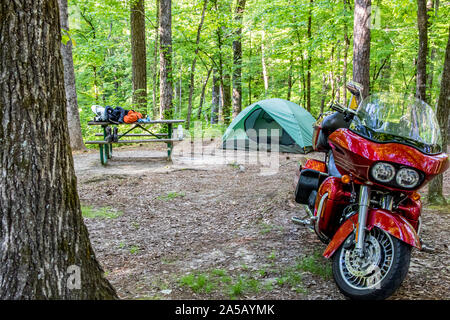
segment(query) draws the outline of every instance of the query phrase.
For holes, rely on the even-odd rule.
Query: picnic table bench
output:
[[[104,121],[89,121],[87,125],[94,126],[101,126],[103,130],[103,133],[96,133],[95,136],[103,136],[103,140],[89,141],[85,141],[85,144],[97,144],[99,147],[101,165],[106,165],[108,160],[112,158],[112,145],[115,144],[138,143],[143,143],[158,142],[167,144],[168,160],[171,156],[174,142],[182,140],[182,137],[174,138],[172,134],[173,128],[173,124],[179,124],[184,122],[186,120],[152,120],[148,122],[137,122],[129,124],[125,123],[121,123],[117,124]],[[130,127],[123,133],[118,133],[118,137],[117,141],[106,141],[107,133],[107,127],[115,126]],[[153,133],[148,127],[158,124],[163,124],[167,125],[168,131],[167,133]],[[153,137],[150,139],[146,139],[120,140],[127,137]],[[147,133],[129,133],[138,128]]]

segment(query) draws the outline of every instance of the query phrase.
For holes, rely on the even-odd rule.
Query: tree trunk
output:
[[[210,123],[215,125],[218,121],[218,114],[220,94],[220,76],[218,76],[218,74],[217,69],[213,69],[213,81],[212,92],[211,113],[211,119]]]
[[[158,98],[157,94],[158,88],[158,48],[159,40],[158,42],[159,36],[159,4],[160,0],[156,0],[156,10],[155,33],[154,50],[153,73],[153,91],[152,95],[153,105],[153,117],[154,119],[161,118],[160,110],[158,107]]]
[[[363,98],[369,95],[370,81],[370,32],[369,25],[371,0],[355,0],[354,19],[354,32],[353,55],[353,81],[360,83],[363,87],[362,94]]]
[[[194,88],[195,72],[197,57],[199,50],[200,37],[201,31],[204,21],[205,14],[208,2],[208,0],[204,0],[201,18],[197,31],[196,42],[196,47],[195,49],[194,58],[192,62],[190,73],[189,94],[188,107],[186,120],[185,125],[186,129],[189,129],[190,125],[191,116],[192,110],[192,99]]]
[[[201,94],[199,106],[197,114],[197,119],[200,120],[201,118],[203,104],[205,95],[206,89],[207,84],[210,77],[210,75],[213,69],[213,67],[210,67],[207,73],[206,79],[203,84]]]
[[[348,34],[347,19],[345,19],[344,24],[344,51],[343,72],[342,70],[343,78],[343,94],[344,106],[347,106],[348,102],[347,101],[347,91],[346,87],[347,81],[348,56],[348,52],[350,44]],[[347,12],[347,8],[348,4],[347,5],[347,0],[343,0],[344,4],[344,14],[348,13]]]
[[[0,127],[0,204],[0,299],[117,299],[115,291],[103,275],[103,271],[96,258],[90,243],[87,229],[83,222],[77,190],[77,184],[69,142],[62,58],[60,24],[57,0],[34,1],[30,0],[3,0],[0,6],[0,37],[3,46],[0,52]]]
[[[232,102],[231,89],[231,81],[230,76],[227,72],[227,74],[223,74],[221,84],[222,107],[222,117],[223,123],[227,126],[230,124],[231,120],[231,109],[230,107]]]
[[[145,20],[145,13],[144,0],[137,0],[132,2],[130,21],[131,21],[131,42],[132,64],[133,99],[133,103],[134,107],[141,112],[146,111],[147,101],[147,84],[146,61]]]
[[[81,129],[77,98],[76,85],[72,53],[72,42],[71,39],[65,44],[61,44],[61,51],[64,68],[64,79],[67,102],[67,110],[68,126],[70,139],[70,143],[72,150],[86,150],[83,141]],[[68,15],[68,9],[67,0],[59,0],[61,28],[66,32],[69,32]]]
[[[293,51],[291,51],[291,53],[289,63],[288,80],[288,89],[287,96],[286,100],[290,101],[291,99],[291,95],[293,83],[293,74],[292,70],[293,66]]]
[[[172,31],[171,0],[160,0],[159,14],[160,26],[159,30],[160,42],[160,113],[162,119],[171,119],[173,115],[173,89],[172,66]]]
[[[447,153],[449,119],[450,105],[450,26],[449,28],[449,34],[444,62],[444,66],[442,75],[440,92],[436,114],[439,125],[442,138],[443,152]],[[430,182],[429,186],[428,201],[431,203],[445,204],[446,202],[445,198],[443,195],[443,174],[437,176]]]
[[[232,84],[233,88],[232,93],[233,115],[233,119],[241,112],[242,108],[242,44],[241,40],[242,34],[242,26],[243,16],[245,8],[246,0],[237,0],[234,19],[236,24],[236,28],[234,34],[236,38],[233,42],[233,67]]]
[[[427,85],[428,91],[427,100],[425,101],[429,101],[429,102],[433,100],[433,89],[434,71],[434,67],[436,63],[436,47],[434,43],[430,43],[431,50],[430,55],[429,64],[427,70],[428,74],[427,75]],[[434,15],[436,19],[438,17],[439,7],[439,0],[435,0],[435,1],[430,0],[427,4],[427,8],[428,12],[431,12],[434,8]],[[428,25],[428,29],[430,29],[430,22]]]
[[[307,87],[306,92],[306,108],[309,113],[311,110],[311,71],[312,59],[311,50],[312,28],[312,8],[313,0],[310,0],[307,31],[308,45],[307,71],[307,75],[306,84]]]
[[[426,87],[427,83],[426,79],[427,77],[426,70],[428,47],[428,31],[427,33],[428,25],[428,15],[427,11],[426,0],[417,0],[418,6],[417,16],[419,36],[419,48],[417,62],[416,85],[416,97],[424,101],[426,100]]]
[[[265,32],[264,30],[262,34],[261,45],[261,57],[262,71],[264,83],[264,94],[266,98],[269,87],[269,79],[266,62],[265,55],[265,47],[264,43],[265,39]]]

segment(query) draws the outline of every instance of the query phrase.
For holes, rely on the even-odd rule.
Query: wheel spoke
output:
[[[389,235],[381,229],[374,228],[367,234],[365,246],[366,248],[364,258],[359,257],[357,252],[353,249],[349,250],[343,249],[340,256],[339,268],[344,280],[352,287],[361,290],[370,288],[375,286],[383,279],[390,269],[392,264],[393,250],[393,243]]]

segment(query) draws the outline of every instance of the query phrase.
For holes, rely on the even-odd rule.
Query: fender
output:
[[[378,227],[391,235],[416,248],[421,249],[420,240],[415,230],[405,218],[397,214],[381,209],[370,209],[368,213],[367,225],[367,229],[370,230],[374,227]],[[356,227],[358,220],[358,214],[355,214],[347,220],[342,225],[335,234],[323,254],[324,257],[328,258],[332,257],[337,250],[350,234]]]

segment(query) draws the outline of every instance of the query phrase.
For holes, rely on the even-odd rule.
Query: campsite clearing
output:
[[[186,161],[180,164],[148,159],[155,156],[164,155],[166,151],[164,144],[153,144],[146,148],[124,147],[118,148],[113,159],[105,166],[100,166],[96,151],[74,155],[80,200],[94,209],[110,208],[115,214],[85,219],[97,257],[104,268],[106,276],[117,290],[120,297],[130,299],[326,299],[343,299],[330,276],[329,261],[319,256],[325,247],[310,230],[292,224],[289,219],[304,212],[293,200],[293,177],[297,162],[304,155],[292,154],[281,154],[279,171],[273,175],[260,175],[260,166],[236,163],[220,166],[192,166]],[[422,236],[427,243],[437,249],[436,253],[428,254],[414,250],[410,270],[401,288],[391,299],[447,299],[447,290],[450,285],[447,262],[450,257],[448,247],[440,241],[450,236],[448,212],[436,209],[424,209]],[[450,172],[445,174],[445,183],[449,184]],[[319,154],[313,153],[306,156],[320,158]]]

